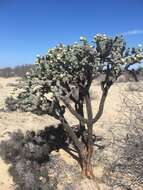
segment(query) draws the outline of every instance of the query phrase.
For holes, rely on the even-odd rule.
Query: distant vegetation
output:
[[[13,68],[9,67],[7,67],[0,69],[0,77],[8,78],[11,77],[24,77],[27,71],[28,71],[35,66],[32,64],[27,64],[25,65],[19,65]]]

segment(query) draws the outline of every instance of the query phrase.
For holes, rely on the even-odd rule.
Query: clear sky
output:
[[[122,33],[124,33],[129,46],[135,46],[139,44],[143,44],[143,0],[0,0],[0,67],[13,66],[23,64],[29,64],[34,62],[36,54],[45,54],[49,48],[54,46],[58,43],[62,42],[66,44],[68,43],[72,43],[78,40],[81,35],[86,35],[90,42],[94,34],[99,33],[105,33],[111,35]]]

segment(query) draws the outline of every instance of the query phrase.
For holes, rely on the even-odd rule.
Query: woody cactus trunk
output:
[[[91,161],[93,150],[93,127],[102,115],[106,98],[110,88],[121,74],[125,71],[132,65],[141,61],[143,57],[142,53],[142,49],[134,48],[126,49],[126,45],[123,36],[109,37],[105,35],[97,34],[94,38],[92,44],[87,41],[85,37],[81,37],[79,42],[71,45],[65,46],[61,44],[52,49],[48,49],[48,53],[44,56],[37,56],[35,68],[29,71],[26,75],[26,77],[21,80],[10,98],[14,105],[14,109],[22,111],[29,111],[38,114],[48,114],[59,120],[72,142],[74,149],[72,153],[77,159],[81,167],[82,174],[90,179],[94,177]],[[92,103],[90,95],[90,88],[93,81],[100,75],[104,76],[104,78],[101,82],[102,95],[100,100],[99,107],[95,116],[93,115],[92,108]],[[79,120],[77,132],[74,127],[70,125],[65,117],[66,110],[69,110],[74,117]],[[85,102],[87,115],[84,112],[83,106]],[[9,108],[8,101],[6,101],[6,107]],[[74,154],[75,150],[77,154]]]

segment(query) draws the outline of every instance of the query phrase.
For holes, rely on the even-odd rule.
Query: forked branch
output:
[[[74,108],[64,99],[62,99],[63,102],[70,112],[81,122],[85,124],[88,124],[88,120],[84,118],[84,117],[77,113],[76,109],[75,111]]]

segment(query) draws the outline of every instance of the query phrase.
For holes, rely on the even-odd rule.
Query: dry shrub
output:
[[[55,190],[57,185],[57,176],[62,172],[58,170],[59,166],[56,165],[55,160],[54,162],[52,158],[49,162],[49,154],[54,150],[58,150],[62,146],[66,146],[66,135],[64,131],[60,125],[56,129],[53,125],[44,129],[45,130],[41,130],[36,133],[33,131],[27,131],[25,135],[19,130],[19,131],[12,133],[9,139],[1,142],[0,147],[0,155],[6,162],[11,164],[9,171],[12,176],[15,183],[15,190],[51,190]],[[56,173],[53,179],[48,177],[49,168],[53,168],[51,167],[56,168]],[[62,163],[62,170],[64,166]],[[59,161],[60,163],[60,158]]]
[[[122,110],[124,114],[120,120],[119,124],[121,128],[121,132],[117,135],[118,134],[113,134],[114,138],[113,148],[113,152],[116,154],[113,156],[117,158],[115,159],[110,162],[106,159],[106,172],[104,176],[104,180],[113,190],[120,187],[121,189],[126,190],[141,190],[143,187],[143,114],[142,116],[143,110],[143,95],[141,92],[137,91],[136,93],[126,95],[123,99]]]
[[[137,92],[143,92],[143,85],[140,81],[140,83],[136,82],[132,83],[129,83],[127,90],[127,91],[134,92],[134,91]]]

